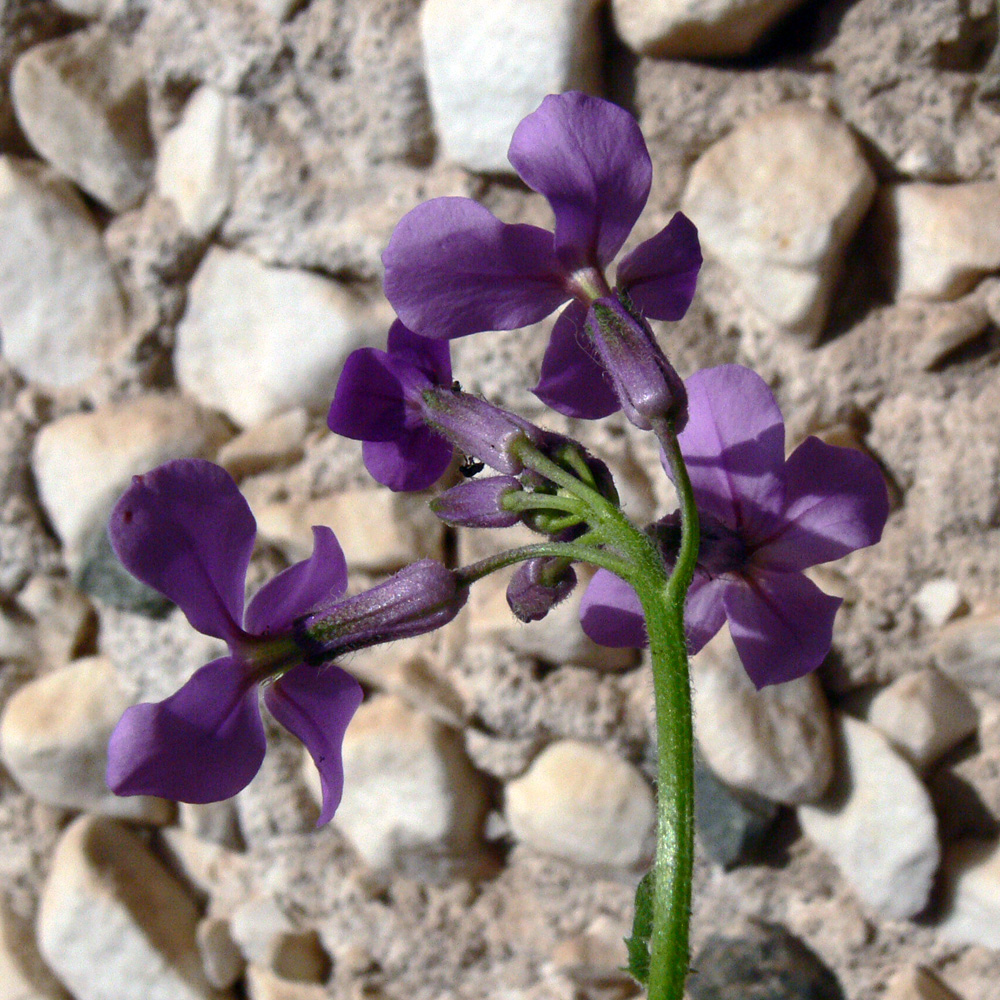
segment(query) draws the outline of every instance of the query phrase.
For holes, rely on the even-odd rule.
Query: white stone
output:
[[[32,467],[43,505],[72,565],[78,558],[90,533],[105,521],[113,505],[135,474],[141,474],[168,460],[181,457],[211,457],[231,433],[222,419],[182,397],[171,395],[147,395],[119,404],[111,404],[89,412],[74,413],[45,425],[36,437],[32,458]]]
[[[966,840],[954,845],[946,854],[943,869],[943,916],[935,928],[943,938],[960,943],[980,945],[995,950],[1000,950],[1000,848],[995,841]]]
[[[253,897],[234,910],[229,927],[233,938],[249,962],[268,969],[283,979],[296,981],[321,982],[329,973],[331,964],[314,929],[300,929],[271,898]]]
[[[876,695],[870,706],[868,721],[890,740],[894,747],[906,756],[918,770],[925,770],[946,752],[977,730],[978,714],[970,696],[953,681],[934,669],[924,669],[902,676]]]
[[[4,897],[0,896],[0,1000],[67,1000],[68,995],[44,964],[38,952],[31,924],[14,912]]]
[[[155,174],[156,191],[175,205],[183,227],[198,238],[208,235],[219,223],[229,206],[233,182],[233,167],[228,146],[228,100],[225,94],[210,86],[201,86],[191,95],[177,124],[164,138],[159,149]]]
[[[309,425],[309,417],[305,410],[297,408],[267,420],[244,431],[221,448],[217,460],[236,480],[259,473],[278,465],[292,464],[303,456],[305,438]]]
[[[247,990],[250,1000],[329,1000],[330,995],[324,987],[314,984],[286,981],[267,969],[252,965],[247,969]],[[375,993],[372,1000],[380,1000],[382,993]],[[369,995],[366,990],[364,995],[367,999]]]
[[[174,359],[179,385],[204,404],[220,410],[244,428],[298,406],[317,412],[327,409],[342,363],[353,349],[382,341],[387,324],[381,311],[365,309],[347,290],[331,280],[306,271],[268,266],[246,252],[213,247],[203,260],[189,288],[188,307],[178,330]]]
[[[173,810],[168,802],[145,796],[118,797],[108,789],[105,781],[108,739],[129,701],[119,687],[111,664],[105,657],[88,657],[29,681],[10,698],[0,719],[0,759],[19,785],[37,800],[63,808],[84,810],[122,819],[151,823],[166,823],[172,818]]]
[[[600,45],[597,21],[599,0],[425,0],[419,15],[429,93],[437,132],[448,158],[474,171],[512,173],[506,154],[512,134],[521,119],[536,109],[546,95],[574,89],[593,92],[600,84]]]
[[[622,39],[634,51],[647,55],[672,58],[710,58],[745,54],[783,14],[799,4],[802,0],[611,0],[615,28]]]
[[[655,810],[652,792],[640,772],[631,764],[598,746],[574,740],[564,740],[551,744],[537,757],[525,775],[507,784],[505,792],[505,813],[516,838],[538,849],[581,864],[618,866],[631,868],[643,862],[649,855],[655,822]]]
[[[941,631],[932,648],[932,654],[937,667],[963,687],[978,688],[996,697],[1000,697],[1000,615],[987,613],[959,620],[945,626]]]
[[[78,32],[32,47],[20,57],[14,67],[11,82],[12,98],[19,122],[33,147],[51,164],[112,211],[122,211],[138,204],[148,188],[153,166],[153,146],[148,127],[146,87],[142,74],[142,61],[115,40],[103,27]]]
[[[924,326],[923,335],[913,346],[913,361],[926,371],[932,371],[959,349],[972,341],[986,330],[991,320],[987,307],[977,296],[971,295],[960,301],[936,304],[935,311]],[[940,583],[951,583],[951,581],[929,581],[925,586]]]
[[[78,1000],[219,1000],[224,995],[214,991],[205,978],[195,940],[198,911],[194,902],[139,838],[111,820],[81,816],[66,831],[58,844],[42,895],[38,921],[39,946],[45,960]]]
[[[93,606],[84,594],[62,578],[37,575],[32,578],[18,594],[18,605],[35,619],[39,650],[49,665],[63,667],[85,646],[96,630],[96,616]]]
[[[823,803],[799,806],[798,819],[805,835],[830,855],[848,881],[867,904],[892,919],[910,919],[926,907],[940,858],[936,817],[928,794],[911,767],[873,727],[846,716],[839,721],[842,754],[841,767],[834,785]]]
[[[994,181],[956,184],[909,183],[890,186],[880,193],[879,210],[897,297],[912,296],[930,299],[953,299],[965,293],[987,274],[1000,269],[1000,185]]]
[[[206,977],[213,986],[222,989],[227,989],[235,984],[244,971],[245,962],[241,953],[232,938],[228,921],[219,917],[205,917],[199,923],[196,930],[196,939]]]
[[[834,772],[834,747],[829,711],[822,688],[814,675],[757,690],[746,673],[726,628],[691,660],[695,735],[708,766],[724,782],[734,788],[761,795],[773,801],[792,804],[816,800],[825,792]]]
[[[42,165],[0,156],[0,338],[4,357],[27,378],[53,388],[77,383],[94,374],[124,333],[124,312],[121,294],[113,276],[97,228],[81,199],[67,182]]]
[[[913,603],[926,622],[935,627],[941,627],[968,607],[957,582],[946,578],[937,578],[924,583],[914,596]]]
[[[946,986],[928,969],[916,965],[901,970],[890,979],[882,1000],[962,1000],[959,996]]]
[[[693,166],[683,198],[683,209],[697,226],[704,249],[734,271],[744,289],[762,313],[782,328],[810,336],[821,332],[829,302],[841,266],[843,253],[868,207],[875,190],[875,178],[850,130],[837,117],[802,103],[786,103],[747,120],[708,149]]]
[[[373,869],[424,863],[432,866],[440,859],[476,851],[487,804],[481,780],[468,761],[458,733],[415,711],[393,695],[378,695],[361,706],[348,728],[343,745],[344,795],[333,822],[348,838],[358,853]],[[318,776],[310,760],[305,767],[318,802]]]

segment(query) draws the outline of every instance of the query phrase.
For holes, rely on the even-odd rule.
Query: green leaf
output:
[[[635,912],[631,936],[624,939],[628,952],[629,960],[626,970],[640,985],[648,985],[650,962],[649,943],[653,928],[653,871],[649,871],[643,877],[637,887],[635,899]]]

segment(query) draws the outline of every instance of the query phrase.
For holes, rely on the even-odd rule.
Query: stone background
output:
[[[694,664],[700,768],[692,998],[1000,999],[1000,214],[1000,54],[995,0],[137,0],[0,0],[0,999],[609,1000],[636,995],[620,971],[634,885],[649,858],[652,816],[651,689],[641,657],[597,649],[579,633],[573,600],[531,627],[511,621],[499,582],[481,583],[462,617],[438,635],[358,654],[347,662],[369,693],[346,741],[347,795],[334,823],[316,832],[315,776],[296,742],[274,727],[263,771],[233,802],[197,807],[109,796],[102,783],[106,738],[126,704],[167,695],[216,648],[118,568],[103,536],[108,507],[134,473],[181,454],[214,457],[239,479],[260,524],[250,587],[309,551],[311,523],[335,528],[359,588],[423,554],[465,562],[522,537],[517,531],[473,535],[442,530],[419,497],[393,496],[366,477],[356,444],[331,437],[322,418],[344,356],[360,344],[380,344],[392,316],[380,296],[380,253],[401,213],[435,195],[472,195],[507,221],[549,222],[548,206],[511,176],[504,157],[511,129],[547,93],[579,86],[612,98],[637,115],[654,159],[654,190],[630,247],[683,207],[699,226],[707,259],[689,316],[657,331],[681,373],[734,359],[753,366],[771,382],[788,418],[790,445],[810,433],[869,451],[884,468],[894,506],[882,545],[814,571],[819,585],[844,597],[831,654],[818,676],[756,695],[722,635]],[[579,436],[611,464],[633,517],[649,521],[673,506],[651,442],[618,419],[583,427],[542,412],[531,393],[548,327],[454,343],[462,386]]]

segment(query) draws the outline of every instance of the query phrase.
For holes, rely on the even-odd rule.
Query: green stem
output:
[[[564,558],[574,562],[587,562],[621,576],[628,572],[629,568],[623,560],[613,553],[577,542],[547,542],[524,546],[488,557],[455,571],[463,585],[469,585],[499,570],[529,559],[544,557]]]

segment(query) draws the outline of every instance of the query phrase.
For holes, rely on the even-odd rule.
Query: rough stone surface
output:
[[[550,745],[535,760],[525,775],[509,783],[505,795],[506,815],[515,836],[535,848],[583,864],[630,867],[638,865],[648,857],[654,821],[654,806],[651,792],[643,777],[632,765],[599,747],[577,741],[565,740]]]
[[[696,225],[704,248],[732,270],[757,308],[780,327],[813,337],[822,330],[845,250],[875,191],[875,178],[850,131],[834,116],[801,103],[789,103],[747,120],[705,152],[691,170],[683,201],[684,210]]]
[[[67,829],[57,848],[42,899],[38,922],[39,947],[47,962],[78,1000],[221,1000],[205,979],[195,941],[197,908],[180,885],[139,838],[111,820],[81,817]]]
[[[368,310],[343,287],[313,273],[269,266],[247,253],[213,247],[203,260],[191,286],[187,310],[179,329],[175,359],[178,380],[183,388],[202,403],[220,410],[241,426],[249,426],[297,406],[317,411],[328,406],[341,364],[353,349],[378,343],[388,325],[379,311]]]
[[[915,966],[902,970],[890,980],[883,1000],[963,1000],[959,996],[946,986],[928,969]]]
[[[279,465],[288,465],[302,458],[305,438],[309,424],[308,414],[300,407],[274,417],[243,432],[222,447],[217,457],[218,462],[237,480],[259,473]]]
[[[56,387],[79,382],[94,374],[124,333],[124,310],[121,296],[92,217],[72,187],[52,171],[35,162],[0,156],[0,225],[5,237],[0,243],[0,316],[3,356],[26,377]]]
[[[105,782],[108,740],[128,702],[118,685],[111,664],[103,657],[90,657],[26,683],[9,701],[0,720],[0,759],[11,774],[28,793],[43,802],[64,808],[81,810],[127,820],[149,823],[166,823],[174,816],[172,806],[161,800],[144,796],[117,797],[109,791]]]
[[[913,601],[922,618],[935,627],[941,627],[968,607],[958,585],[955,581],[942,577],[924,583],[914,596]]]
[[[447,157],[474,171],[511,173],[506,156],[510,136],[520,120],[535,109],[546,95],[572,89],[594,91],[600,80],[596,0],[427,0],[421,8],[421,32],[434,122]]]
[[[19,122],[34,147],[50,163],[109,209],[119,211],[132,207],[143,197],[151,178],[153,146],[148,126],[146,88],[140,69],[127,50],[102,28],[94,28],[38,45],[21,56],[12,75],[12,95]]]
[[[798,817],[804,833],[833,858],[842,872],[867,904],[896,919],[914,916],[926,907],[940,857],[936,820],[929,796],[908,764],[876,730],[845,715],[839,725],[842,760],[837,778],[823,803],[798,807]],[[872,816],[882,816],[882,823],[872,823]]]
[[[955,622],[942,629],[933,647],[934,660],[938,667],[951,678],[964,686],[983,690],[996,697],[1000,697],[1000,614],[982,614]]]
[[[936,930],[949,940],[980,945],[992,949],[1000,948],[1000,854],[994,841],[966,840],[954,845],[945,855],[942,877],[944,902],[942,916]]]
[[[219,917],[205,917],[199,923],[196,930],[196,939],[206,977],[211,985],[220,989],[228,989],[233,986],[243,973],[245,966],[243,957],[233,940],[227,920]]]
[[[0,995],[5,1000],[67,1000],[68,994],[46,966],[39,955],[32,926],[15,912],[6,899],[0,897]]]

